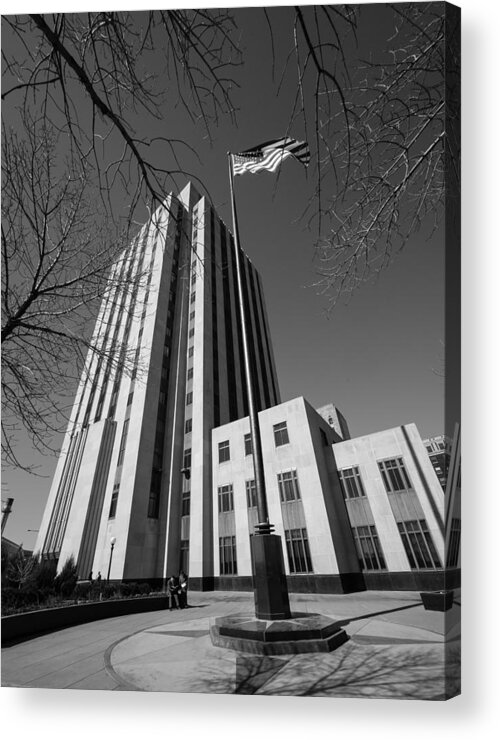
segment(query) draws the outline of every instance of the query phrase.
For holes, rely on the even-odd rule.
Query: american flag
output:
[[[238,153],[232,155],[233,167],[233,172],[235,176],[249,172],[254,173],[266,170],[267,171],[274,172],[283,161],[291,155],[307,166],[310,160],[310,152],[308,144],[305,142],[298,141],[289,137],[279,139],[267,142],[246,151]]]

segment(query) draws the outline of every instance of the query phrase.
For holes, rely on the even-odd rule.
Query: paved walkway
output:
[[[322,613],[338,619],[351,639],[332,653],[261,657],[214,647],[209,638],[209,627],[215,616],[252,610],[253,594],[227,592],[197,593],[191,592],[189,609],[138,614],[103,620],[69,628],[2,649],[2,686],[26,687],[288,695],[431,699],[442,699],[457,693],[460,679],[460,603],[457,595],[453,608],[446,613],[424,611],[418,595],[412,592],[367,592],[345,595],[291,595],[292,611]]]

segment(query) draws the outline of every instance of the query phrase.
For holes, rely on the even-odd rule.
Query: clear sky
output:
[[[444,380],[442,375],[444,348],[444,229],[439,229],[430,240],[416,233],[392,265],[374,281],[366,284],[348,301],[326,314],[326,300],[315,290],[314,236],[299,219],[315,183],[298,162],[286,161],[277,183],[275,174],[263,173],[235,178],[242,245],[262,275],[282,400],[302,395],[315,407],[333,401],[345,415],[352,437],[414,421],[423,437],[444,432]],[[270,72],[271,51],[259,9],[237,11],[245,64],[238,74],[240,89],[235,93],[239,109],[237,128],[223,120],[214,131],[214,146],[210,146],[201,127],[190,123],[180,111],[167,109],[157,131],[168,136],[184,136],[199,154],[201,164],[189,156],[185,167],[201,178],[225,223],[231,224],[226,152],[246,149],[284,134],[288,125],[291,98],[295,91],[292,75],[287,78],[279,96]],[[23,451],[26,461],[39,461],[42,479],[13,471],[4,471],[1,498],[14,497],[14,508],[4,535],[31,548],[37,535],[26,530],[38,529],[56,461],[54,457],[38,458],[27,445]],[[388,30],[383,21],[376,24],[367,10],[359,31],[360,55],[380,49]],[[276,39],[278,58],[283,58],[289,48],[290,38],[286,10],[274,9],[273,13],[283,14],[282,34]],[[299,125],[290,132],[299,139],[305,136]],[[185,183],[179,177],[179,189]]]

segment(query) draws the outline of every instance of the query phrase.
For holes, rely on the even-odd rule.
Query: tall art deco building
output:
[[[94,333],[93,343],[106,352],[90,354],[77,393],[36,545],[37,552],[62,564],[73,554],[81,579],[90,573],[107,575],[113,543],[110,579],[160,580],[182,568],[189,572],[190,584],[196,588],[210,587],[214,572],[214,520],[212,494],[211,429],[245,417],[248,413],[238,301],[233,237],[207,200],[188,184],[177,198],[170,194],[114,267],[117,286],[126,282],[137,287],[133,290],[114,289],[101,307]],[[261,280],[249,259],[244,256],[244,293],[249,315],[251,353],[255,382],[255,395],[259,411],[280,404],[280,400]],[[127,362],[133,362],[132,372],[124,372]]]

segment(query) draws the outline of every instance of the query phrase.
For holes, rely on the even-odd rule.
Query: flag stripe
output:
[[[290,153],[284,150],[271,150],[264,155],[261,159],[254,163],[250,161],[250,169],[258,167],[260,169],[265,168],[263,169],[269,168],[271,169],[281,162],[281,160],[290,155]]]

